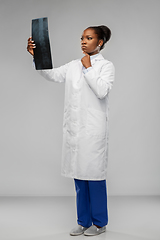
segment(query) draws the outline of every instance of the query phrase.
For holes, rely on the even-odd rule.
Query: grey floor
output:
[[[88,238],[92,239],[123,240],[143,240],[147,239],[154,240],[160,240],[160,197],[108,197],[109,221],[106,232],[96,237],[88,237],[83,235],[75,237],[69,235],[69,231],[76,225],[76,220],[75,197],[0,197],[0,240],[52,240],[54,239],[59,240],[77,239],[79,240]]]

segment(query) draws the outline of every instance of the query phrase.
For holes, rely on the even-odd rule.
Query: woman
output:
[[[108,221],[107,204],[106,176],[107,168],[108,138],[108,102],[109,92],[112,86],[114,79],[114,65],[109,61],[104,59],[99,52],[103,49],[106,42],[110,39],[111,33],[110,29],[105,26],[93,26],[84,30],[81,39],[81,46],[84,56],[82,59],[75,60],[58,68],[54,68],[50,70],[38,70],[39,73],[48,80],[56,82],[65,82],[65,100],[64,113],[63,136],[62,169],[62,175],[68,177],[74,178],[75,183],[77,206],[77,221],[78,225],[69,233],[74,236],[82,234],[92,236],[105,232]],[[27,49],[30,54],[34,56],[35,43],[29,37]]]

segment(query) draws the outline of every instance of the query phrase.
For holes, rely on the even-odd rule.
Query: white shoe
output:
[[[88,229],[80,225],[79,225],[77,226],[73,229],[71,230],[70,235],[73,236],[77,236],[82,234]]]
[[[106,231],[106,226],[99,228],[98,228],[94,225],[93,225],[87,229],[84,233],[84,235],[89,236],[94,236],[102,233]]]

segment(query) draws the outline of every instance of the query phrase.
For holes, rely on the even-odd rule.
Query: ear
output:
[[[98,46],[100,46],[100,48],[103,44],[103,40],[101,38],[98,43]]]

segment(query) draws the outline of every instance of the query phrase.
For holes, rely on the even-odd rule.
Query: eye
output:
[[[83,40],[83,37],[81,37],[81,40]]]
[[[88,40],[92,40],[92,37],[88,37]]]

